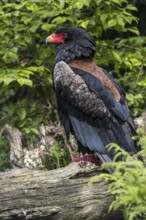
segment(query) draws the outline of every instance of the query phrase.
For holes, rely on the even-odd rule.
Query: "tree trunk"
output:
[[[82,163],[72,163],[67,167],[49,171],[34,171],[26,169],[14,169],[10,171],[0,174],[0,220],[27,220],[31,219],[36,220],[83,220],[81,219],[87,220],[91,219],[92,220],[121,220],[122,218],[119,213],[113,213],[108,214],[108,210],[109,206],[113,200],[113,198],[110,194],[105,183],[101,180],[94,184],[90,186],[88,183],[90,176],[97,174],[101,172],[99,168],[92,168],[92,170],[86,170],[82,167]]]

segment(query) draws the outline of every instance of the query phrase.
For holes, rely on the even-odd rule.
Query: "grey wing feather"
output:
[[[84,79],[80,76],[75,74],[71,68],[64,62],[60,60],[55,66],[53,74],[54,75],[54,79],[55,89],[59,91],[62,96],[65,100],[84,112],[85,114],[90,115],[94,118],[102,118],[103,116],[110,117],[110,112],[102,101],[101,99],[97,98],[94,92],[90,91]]]

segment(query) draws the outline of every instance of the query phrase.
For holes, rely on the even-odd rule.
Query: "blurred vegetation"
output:
[[[55,52],[53,47],[46,47],[45,40],[47,36],[59,27],[68,26],[76,26],[84,28],[95,37],[97,44],[97,52],[95,58],[97,65],[104,67],[115,77],[119,79],[119,81],[126,91],[129,105],[134,116],[139,115],[143,110],[146,100],[146,76],[145,71],[146,61],[146,47],[145,43],[146,37],[139,36],[139,32],[137,28],[138,18],[133,15],[136,13],[136,7],[125,0],[82,0],[78,1],[74,0],[26,0],[22,1],[2,0],[0,3],[0,34],[1,38],[0,51],[0,104],[1,108],[0,115],[0,129],[5,124],[9,124],[20,129],[31,143],[37,142],[38,128],[41,123],[47,124],[51,124],[57,119],[54,93],[52,87],[52,78],[51,73]],[[0,161],[4,161],[7,156],[6,144],[2,136],[0,136]]]
[[[124,218],[126,220],[135,220],[146,219],[146,185],[145,187],[146,179],[146,165],[145,167],[146,159],[146,123],[140,128],[138,129],[138,133],[140,138],[139,143],[143,146],[143,150],[133,157],[132,157],[118,146],[115,144],[111,144],[108,146],[109,150],[113,148],[116,154],[113,162],[103,164],[103,169],[107,169],[111,168],[115,170],[112,175],[108,174],[102,174],[99,176],[95,176],[90,179],[90,183],[92,183],[104,179],[109,185],[109,189],[111,193],[115,196],[115,200],[110,206],[109,211],[116,210],[118,209],[123,210]],[[123,157],[123,161],[117,162],[116,163],[116,159],[119,155]],[[139,159],[142,155],[144,163]]]
[[[63,147],[59,147],[63,144],[61,142],[57,142],[57,140],[51,148],[50,148],[49,152],[47,152],[45,159],[44,157],[43,163],[46,169],[49,170],[55,169],[67,166],[70,162],[71,161],[69,151],[67,146],[65,144]]]

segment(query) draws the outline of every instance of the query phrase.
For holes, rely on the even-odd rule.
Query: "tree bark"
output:
[[[88,182],[91,176],[98,175],[102,172],[100,167],[91,164],[87,167],[84,162],[70,164],[66,167],[49,171],[39,170],[33,170],[36,169],[45,169],[40,159],[42,155],[46,153],[46,148],[50,149],[51,143],[56,140],[56,136],[50,136],[53,135],[57,135],[62,137],[59,126],[52,128],[52,134],[49,128],[42,126],[40,140],[37,147],[31,148],[31,146],[27,145],[25,139],[22,134],[17,128],[13,128],[7,125],[4,127],[5,136],[9,140],[10,148],[10,158],[12,165],[16,168],[4,173],[0,173],[0,220],[83,220],[122,220],[122,215],[119,211],[115,213],[108,213],[109,206],[114,199],[108,190],[108,186],[105,182],[100,180],[96,183],[90,186]],[[73,141],[72,146],[76,145]],[[45,144],[49,142],[49,145]]]
[[[113,200],[113,196],[111,196],[107,188],[107,185],[101,180],[94,184],[90,186],[88,183],[90,176],[101,173],[100,168],[93,168],[90,170],[85,170],[82,163],[72,163],[66,167],[50,171],[34,171],[26,169],[14,169],[10,171],[0,174],[0,219],[3,220],[50,220],[83,220],[108,220],[112,219],[117,220],[121,220],[122,218],[119,213],[112,213],[108,214],[108,210],[109,206]]]

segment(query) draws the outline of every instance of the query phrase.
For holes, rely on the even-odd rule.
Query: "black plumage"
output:
[[[60,120],[64,127],[66,134],[68,140],[71,133],[74,134],[79,144],[79,150],[84,148],[84,152],[89,151],[95,152],[102,162],[108,162],[112,160],[114,156],[114,151],[107,152],[106,145],[110,143],[116,143],[128,152],[136,153],[139,149],[136,144],[132,139],[132,136],[135,135],[135,127],[128,108],[125,98],[125,93],[116,80],[107,72],[94,64],[93,59],[95,52],[95,40],[86,32],[82,29],[78,28],[59,28],[54,34],[47,38],[48,41],[55,43],[56,47],[56,51],[55,66],[53,72],[53,78],[56,92],[58,111],[60,118]]]

